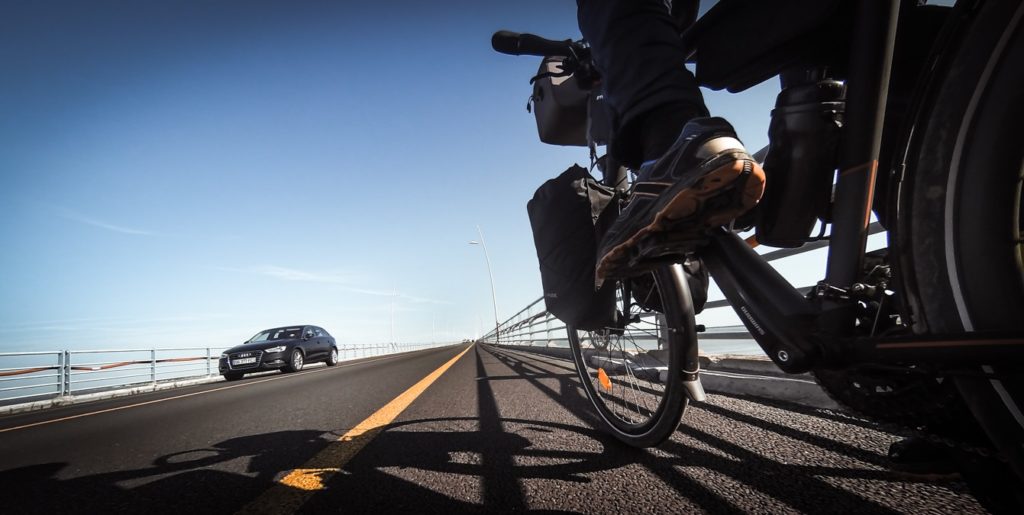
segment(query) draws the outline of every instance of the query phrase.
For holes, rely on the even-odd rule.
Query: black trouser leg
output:
[[[611,152],[620,161],[634,167],[641,162],[659,157],[677,137],[683,125],[692,117],[709,115],[695,78],[684,66],[685,57],[676,26],[665,0],[578,0],[578,22],[584,38],[590,43],[595,63],[602,76],[603,94],[616,115],[616,133]]]

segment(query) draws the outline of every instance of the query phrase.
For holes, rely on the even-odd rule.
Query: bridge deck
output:
[[[165,512],[304,511],[404,511],[421,512],[563,510],[589,513],[636,512],[808,512],[812,513],[983,512],[961,483],[949,478],[924,481],[886,470],[885,450],[897,437],[861,420],[833,412],[719,395],[689,409],[680,430],[666,445],[647,451],[624,448],[594,428],[570,362],[557,358],[477,346],[469,350],[404,409],[388,403],[460,352],[462,348],[435,349],[298,373],[199,386],[0,418],[0,484],[18,496],[5,496],[3,510],[10,513],[127,511]],[[310,490],[272,485],[316,463]],[[359,424],[368,419],[387,421],[383,428]]]

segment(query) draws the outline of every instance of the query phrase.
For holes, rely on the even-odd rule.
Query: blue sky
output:
[[[392,304],[397,341],[414,342],[470,337],[493,321],[483,249],[468,244],[482,227],[493,265],[500,317],[504,319],[540,296],[540,283],[525,206],[537,185],[587,156],[583,149],[546,146],[537,141],[534,120],[524,109],[537,59],[498,55],[489,48],[490,33],[503,27],[557,38],[578,37],[574,2],[6,2],[0,24],[0,198],[7,212],[0,223],[2,286],[0,293],[0,350],[233,344],[268,326],[315,322],[350,344],[390,340]],[[778,88],[774,81],[739,95],[707,94],[711,112],[729,117],[752,150],[765,145],[768,114]]]

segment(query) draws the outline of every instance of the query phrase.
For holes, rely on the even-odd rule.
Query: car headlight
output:
[[[229,357],[227,353],[222,353],[220,356],[221,359],[227,359]]]
[[[284,351],[287,347],[282,345],[281,346],[277,346],[265,349],[266,354],[267,353],[275,353]]]

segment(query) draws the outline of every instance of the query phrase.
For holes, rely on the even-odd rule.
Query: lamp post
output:
[[[483,249],[490,282],[492,297],[492,304],[494,313],[495,327],[495,343],[499,343],[499,326],[496,302],[496,298],[493,275],[491,269],[489,257],[480,226],[476,225],[480,238],[479,242],[475,241],[470,241],[469,244],[474,245],[480,244]]]
[[[391,298],[390,315],[391,321],[391,336],[390,340],[391,348],[397,350],[397,343],[395,337],[395,300],[397,297],[397,286],[395,286]]]

